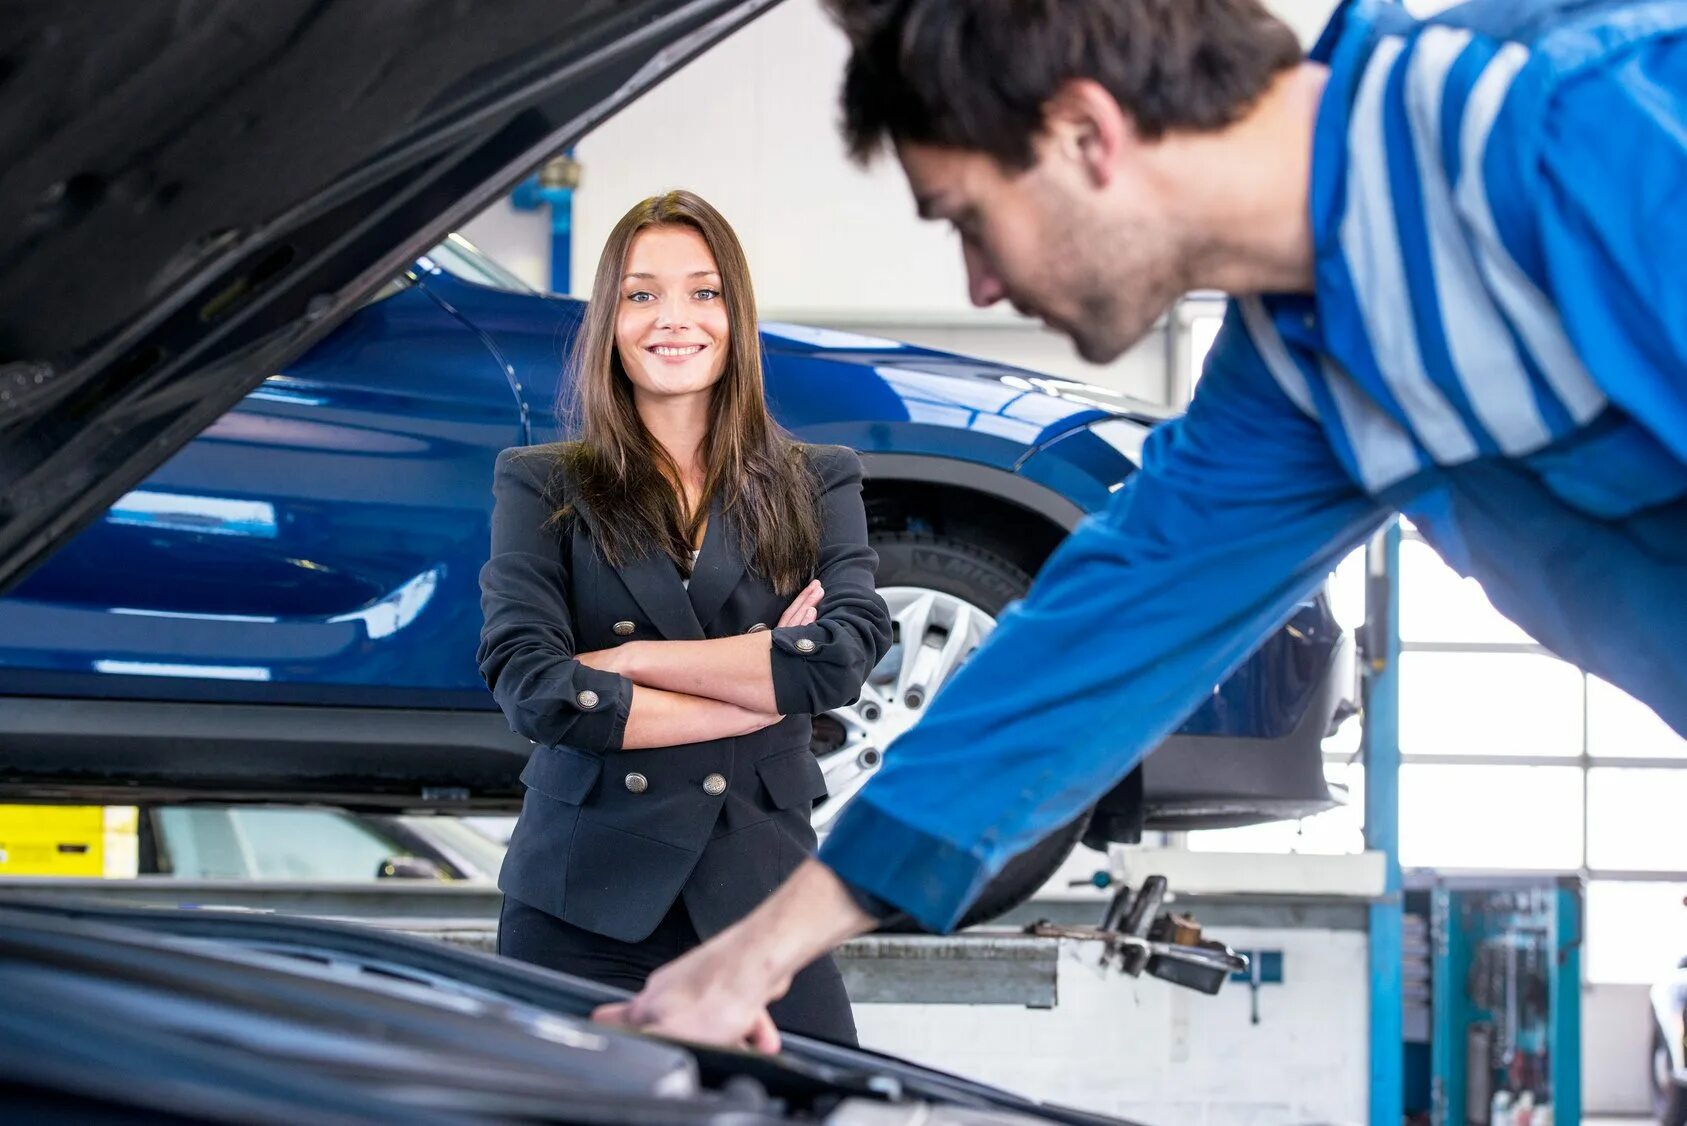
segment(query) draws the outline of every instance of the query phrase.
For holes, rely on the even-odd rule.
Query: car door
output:
[[[395,280],[328,339],[260,387],[90,526],[0,604],[0,693],[13,695],[381,705],[486,706],[473,663],[478,617],[477,571],[487,547],[493,461],[500,450],[524,440],[520,406],[508,372],[481,336],[430,292],[421,268]]]

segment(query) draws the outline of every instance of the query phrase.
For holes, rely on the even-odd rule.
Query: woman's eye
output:
[[[697,291],[694,296],[700,300],[712,300],[720,296],[719,291],[711,288],[704,288]]]
[[[638,291],[626,295],[626,300],[635,303],[646,303],[651,300],[654,300],[654,296],[648,292],[644,291]]]

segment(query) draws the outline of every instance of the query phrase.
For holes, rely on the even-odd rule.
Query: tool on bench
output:
[[[1099,927],[1063,926],[1039,920],[1026,928],[1028,935],[1102,942],[1102,966],[1116,964],[1122,972],[1137,978],[1145,971],[1168,982],[1214,995],[1232,974],[1248,970],[1249,960],[1220,942],[1204,938],[1200,924],[1189,915],[1161,913],[1169,888],[1164,876],[1147,876],[1138,890],[1124,885],[1112,896]],[[1103,888],[1112,882],[1084,881]]]

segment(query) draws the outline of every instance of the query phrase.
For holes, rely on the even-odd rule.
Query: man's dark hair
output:
[[[1277,74],[1298,64],[1303,55],[1296,35],[1257,0],[825,0],[854,45],[842,91],[843,131],[852,156],[863,162],[887,141],[907,141],[986,152],[1010,169],[1026,169],[1033,161],[1032,140],[1043,128],[1045,106],[1065,81],[1088,78],[1108,89],[1145,139],[1156,139],[1169,130],[1212,131],[1236,121],[1257,101]]]

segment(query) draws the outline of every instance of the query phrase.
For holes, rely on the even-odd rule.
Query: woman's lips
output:
[[[647,351],[656,356],[666,360],[675,361],[687,359],[701,352],[705,346],[701,344],[686,344],[682,345],[664,344],[647,346]]]

